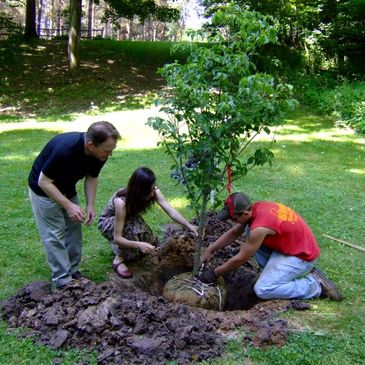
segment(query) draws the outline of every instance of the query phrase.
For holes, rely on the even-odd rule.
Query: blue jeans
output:
[[[82,236],[81,223],[72,221],[65,210],[60,205],[50,198],[37,195],[29,188],[29,195],[33,211],[37,225],[46,253],[48,263],[52,272],[52,280],[57,287],[67,284],[71,279],[71,275],[76,272],[82,256]],[[77,196],[69,200],[78,205]]]
[[[255,292],[258,297],[262,299],[307,299],[320,297],[321,292],[321,288],[320,284],[313,276],[310,272],[313,268],[317,260],[310,262],[305,261],[295,256],[287,256],[262,245],[259,250],[255,253],[255,257],[258,263],[263,270],[258,279],[254,287]]]

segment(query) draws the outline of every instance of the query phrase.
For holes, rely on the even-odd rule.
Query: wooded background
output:
[[[70,45],[73,28],[76,44],[78,39],[97,37],[121,40],[182,41],[186,33],[189,10],[195,12],[199,4],[204,11],[207,20],[225,1],[219,0],[83,0],[6,0],[0,3],[0,37],[7,37],[11,34],[21,34],[27,39],[41,37],[48,38],[68,36]],[[274,55],[293,64],[304,61],[311,71],[315,72],[325,69],[330,69],[348,77],[355,74],[364,76],[365,38],[365,0],[284,0],[248,1],[234,0],[239,6],[258,11],[264,14],[273,16],[278,31],[280,51]]]
[[[4,37],[22,28],[28,38],[36,37],[51,38],[58,36],[67,36],[70,25],[71,6],[76,4],[81,7],[81,38],[88,38],[100,37],[121,40],[181,40],[189,11],[189,6],[193,5],[191,1],[185,0],[171,1],[167,0],[149,1],[120,1],[110,0],[106,1],[100,0],[75,1],[55,0],[28,0],[25,2],[15,0],[0,3],[0,32]]]

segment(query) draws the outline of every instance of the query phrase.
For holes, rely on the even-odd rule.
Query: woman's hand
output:
[[[189,223],[188,229],[189,227],[190,231],[192,231],[196,238],[197,236],[198,238],[198,226],[197,226],[190,224]]]
[[[139,248],[141,252],[148,254],[152,253],[155,249],[155,246],[152,245],[146,242],[139,242],[138,247]]]

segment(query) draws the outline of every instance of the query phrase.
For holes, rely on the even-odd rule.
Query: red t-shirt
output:
[[[312,232],[304,220],[292,209],[280,203],[266,202],[258,202],[253,204],[252,211],[252,219],[249,225],[251,230],[258,227],[266,227],[276,231],[275,236],[267,235],[262,244],[286,255],[296,256],[306,261],[311,261],[317,258],[320,254],[320,250],[316,240]]]

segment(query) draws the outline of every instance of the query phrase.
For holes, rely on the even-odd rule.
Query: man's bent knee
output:
[[[266,288],[262,287],[256,283],[254,287],[254,290],[258,298],[266,300],[268,299],[272,299],[272,288]]]

